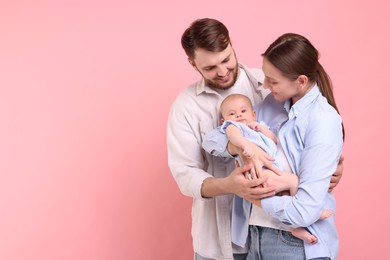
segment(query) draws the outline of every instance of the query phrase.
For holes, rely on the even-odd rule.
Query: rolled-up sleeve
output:
[[[192,121],[194,125],[194,120],[190,117],[190,113],[187,113],[181,109],[176,109],[177,102],[171,108],[168,120],[167,129],[168,161],[169,166],[172,174],[179,187],[180,191],[185,195],[193,197],[198,199],[207,200],[201,196],[201,187],[204,180],[205,179],[213,176],[205,171],[204,158],[200,141],[200,132],[194,131],[194,129],[199,129],[199,126],[190,125]]]
[[[202,143],[202,147],[203,147],[205,151],[214,156],[223,157],[232,157],[228,151],[227,150],[228,141],[227,136],[223,133],[221,132],[221,128],[219,127],[214,129],[206,135]]]
[[[228,151],[227,146],[229,141],[226,135],[226,129],[230,124],[234,124],[236,126],[241,130],[241,129],[238,125],[231,121],[227,120],[220,126],[212,130],[206,134],[202,143],[202,146],[205,151],[214,156],[222,157],[227,158],[233,158],[233,157]]]

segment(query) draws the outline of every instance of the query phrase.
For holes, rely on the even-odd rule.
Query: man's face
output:
[[[232,87],[236,81],[238,76],[238,67],[237,60],[234,51],[230,43],[227,48],[220,52],[213,52],[207,51],[203,49],[197,49],[195,52],[195,57],[193,60],[189,60],[194,67],[202,76],[205,80],[206,84],[210,87],[223,90]]]

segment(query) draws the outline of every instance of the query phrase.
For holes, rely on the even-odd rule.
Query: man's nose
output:
[[[219,77],[223,77],[227,74],[228,70],[225,66],[220,66],[219,68],[218,66],[217,74]]]

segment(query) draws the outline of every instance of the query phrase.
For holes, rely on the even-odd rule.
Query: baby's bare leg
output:
[[[298,227],[300,228],[296,228],[290,231],[292,234],[294,236],[301,239],[306,242],[311,244],[315,244],[317,242],[317,238],[305,229],[306,228]],[[325,209],[327,210],[323,210],[320,216],[320,219],[325,219],[329,217],[333,214],[333,211],[329,209]]]

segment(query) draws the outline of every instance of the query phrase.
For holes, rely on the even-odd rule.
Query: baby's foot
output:
[[[331,215],[332,217],[333,211],[329,209],[325,209],[321,214],[320,219],[325,219],[330,217]]]
[[[290,231],[292,234],[294,236],[310,244],[314,244],[317,243],[317,238],[308,231],[305,229],[301,227],[297,228],[296,228]]]

